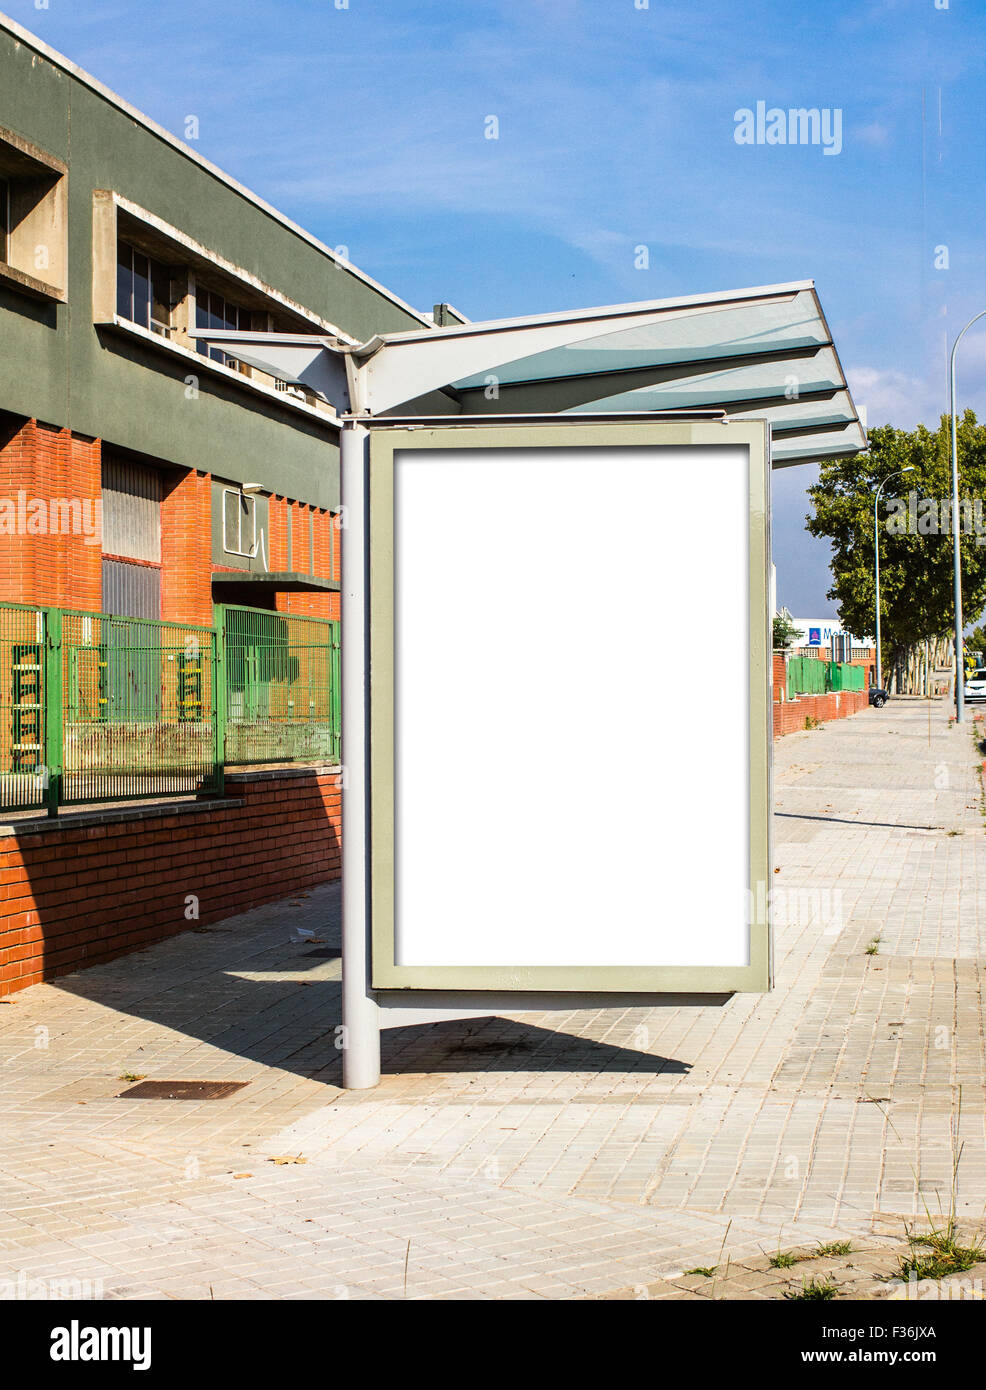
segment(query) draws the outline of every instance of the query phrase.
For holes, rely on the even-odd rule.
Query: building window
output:
[[[251,310],[227,301],[219,292],[200,285],[196,287],[196,328],[200,330],[251,331]],[[200,339],[195,342],[198,352],[234,369],[238,367],[236,359],[217,347],[212,347]]]
[[[223,489],[223,548],[227,554],[252,557],[256,550],[256,499],[235,489]]]
[[[9,130],[0,127],[0,264],[4,283],[36,296],[64,301],[66,280],[67,166]]]
[[[164,337],[170,337],[172,332],[170,296],[170,272],[167,267],[145,254],[129,243],[121,240],[118,245],[117,274],[117,312],[119,316]]]

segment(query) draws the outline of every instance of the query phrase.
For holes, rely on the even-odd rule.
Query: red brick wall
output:
[[[794,700],[775,700],[773,706],[773,724],[774,738],[806,728],[806,719],[811,718],[821,723],[838,718],[845,718],[868,707],[868,693],[864,691],[831,692],[823,695],[803,695]]]
[[[162,619],[211,626],[213,619],[211,580],[212,568],[211,479],[210,474],[190,471],[180,476],[163,498],[161,508]]]
[[[309,508],[305,503],[293,502],[291,506],[293,515],[292,542],[292,570],[304,573],[310,573],[310,547]]]
[[[0,413],[0,498],[16,503],[23,494],[25,516],[30,499],[40,499],[47,505],[55,498],[89,505],[88,517],[96,521],[101,489],[101,443],[49,425]],[[210,626],[213,619],[211,575],[217,571],[240,573],[236,568],[212,563],[212,524],[211,475],[201,471],[179,474],[173,469],[161,509],[162,553],[162,619]],[[29,532],[0,535],[0,600],[95,611],[102,610],[100,537],[96,535]],[[267,562],[272,572],[291,570],[339,579],[339,532],[329,537],[335,522],[328,512],[283,497],[271,496]],[[278,610],[323,617],[339,617],[339,595],[320,592],[277,595]],[[292,555],[287,554],[287,521],[289,508],[293,519]],[[314,553],[310,543],[309,516],[314,517]]]
[[[806,728],[806,720],[816,720],[820,723],[854,714],[869,706],[867,690],[835,692],[819,695],[801,695],[790,701],[787,696],[785,653],[773,652],[773,734],[775,738]]]
[[[341,577],[341,537],[336,518],[326,510],[271,498],[271,570],[288,569],[339,581]],[[276,607],[279,612],[335,619],[340,618],[340,595],[334,592],[317,591],[277,594]],[[291,556],[287,551],[287,508],[292,510],[293,522]],[[313,518],[314,548],[310,544],[309,517]]]
[[[273,494],[269,500],[268,540],[269,548],[268,560],[272,572],[286,572],[289,568],[287,538],[287,526],[288,504],[285,498]]]
[[[264,774],[239,774],[227,779],[227,796],[242,801],[242,805],[200,803],[194,810],[167,810],[141,819],[121,811],[105,822],[72,826],[72,818],[41,832],[0,837],[0,995],[116,956],[188,929],[337,878],[340,872],[341,796],[335,772],[311,768]],[[186,897],[193,894],[199,899],[199,920],[186,919]]]
[[[773,699],[777,701],[787,699],[786,670],[786,659],[784,653],[775,651],[773,655]]]
[[[30,531],[16,526],[16,533],[0,535],[0,600],[99,611],[101,604],[101,553],[97,505],[100,495],[100,442],[32,420],[0,419],[0,496],[16,505],[22,493],[25,518]],[[68,526],[66,517],[53,518],[50,505],[56,498],[69,502],[75,511],[76,523]],[[45,503],[47,517],[41,530],[34,531],[41,513],[28,507],[33,498]]]

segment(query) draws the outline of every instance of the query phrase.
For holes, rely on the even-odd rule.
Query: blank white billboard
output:
[[[533,980],[546,968],[651,967],[739,968],[750,965],[750,445],[694,446],[398,448],[393,452],[393,965],[402,970],[439,967],[490,973],[491,980]]]

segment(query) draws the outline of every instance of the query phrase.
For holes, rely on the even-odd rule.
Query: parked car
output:
[[[966,700],[986,700],[986,668],[976,668],[966,681],[964,688]]]
[[[869,704],[877,708],[881,708],[886,703],[889,698],[889,694],[885,689],[878,687],[870,687],[868,692]]]

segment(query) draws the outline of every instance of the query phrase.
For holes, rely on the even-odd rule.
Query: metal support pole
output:
[[[953,542],[953,587],[955,622],[954,638],[956,670],[955,675],[955,700],[956,722],[961,723],[965,721],[964,705],[963,624],[961,582],[961,561],[956,404],[956,355],[959,344],[963,336],[974,323],[986,316],[986,309],[972,318],[958,334],[953,344],[950,356],[949,385],[949,407],[951,431],[952,530]]]
[[[880,613],[879,540],[878,517],[878,504],[881,486],[877,488],[874,498],[874,538],[875,560],[875,632],[876,654],[876,687],[881,690],[882,684]]]
[[[341,577],[342,762],[343,768],[342,811],[342,910],[343,1086],[348,1089],[368,1089],[380,1081],[380,1011],[370,989],[369,880],[368,673],[368,429],[348,420],[341,433],[340,456],[344,531],[342,536]]]
[[[956,352],[961,334],[953,346],[950,359],[950,408],[952,509],[951,520],[953,547],[954,646],[955,650],[955,714],[957,723],[964,722],[963,620],[962,614],[960,529],[956,405]]]

